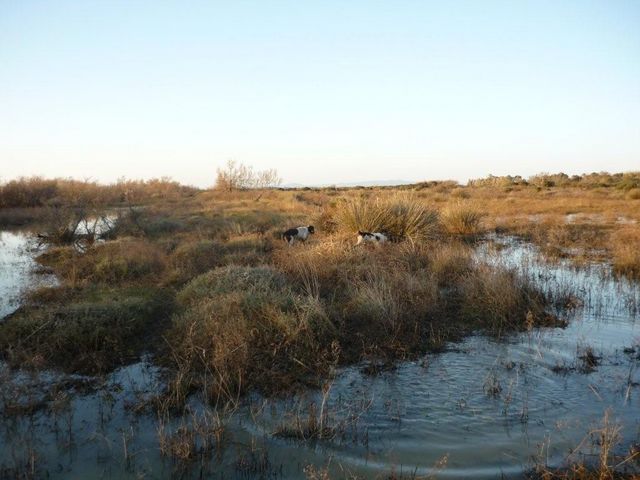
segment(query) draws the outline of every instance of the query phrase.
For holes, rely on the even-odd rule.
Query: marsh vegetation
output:
[[[198,191],[167,180],[103,185],[36,179],[14,181],[0,187],[0,218],[5,226],[23,224],[48,247],[27,256],[58,280],[22,294],[20,307],[0,322],[0,353],[3,377],[0,404],[5,420],[2,441],[13,449],[0,458],[0,478],[54,476],[86,469],[115,477],[151,475],[323,478],[461,476],[531,475],[546,478],[605,478],[638,473],[638,371],[640,333],[637,328],[640,263],[640,174],[489,178],[464,186],[451,182],[431,182],[394,188],[253,189],[231,188]],[[317,233],[306,244],[288,247],[279,235],[290,226],[315,224]],[[385,231],[393,241],[382,247],[355,245],[357,230]],[[96,431],[90,447],[79,441],[79,417],[86,416]],[[465,429],[495,439],[494,447],[467,440],[461,443]],[[500,432],[517,428],[535,440],[511,443]],[[51,459],[64,451],[75,452],[57,474]],[[43,427],[61,440],[39,444]],[[72,457],[105,459],[94,467]],[[397,453],[387,457],[382,445],[393,445]],[[108,218],[107,228],[96,230],[99,218]],[[443,429],[448,442],[437,442]],[[584,419],[571,411],[582,408]]]

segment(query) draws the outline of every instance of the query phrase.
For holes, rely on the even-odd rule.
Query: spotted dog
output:
[[[387,235],[383,233],[377,232],[370,232],[358,231],[357,244],[358,246],[362,243],[366,243],[381,244],[387,242],[389,239]]]
[[[292,228],[284,232],[282,235],[283,240],[289,244],[289,246],[293,245],[297,239],[303,242],[306,241],[310,234],[315,234],[314,226],[310,225],[311,226],[301,226],[296,228]]]

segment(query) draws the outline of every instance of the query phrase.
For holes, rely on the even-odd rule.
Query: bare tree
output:
[[[255,172],[253,167],[244,165],[233,160],[229,160],[224,168],[218,168],[215,188],[228,191],[254,189],[264,189],[278,186],[282,181],[275,169],[271,169]]]
[[[259,172],[257,172],[255,176],[253,188],[260,189],[270,188],[279,186],[283,180],[279,176],[277,170],[273,169],[269,169]]]

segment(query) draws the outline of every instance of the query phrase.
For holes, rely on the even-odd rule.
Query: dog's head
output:
[[[308,225],[308,230],[310,234],[314,234],[315,232],[314,226],[310,225],[309,227]]]

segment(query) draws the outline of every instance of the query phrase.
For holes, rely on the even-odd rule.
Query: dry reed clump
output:
[[[409,242],[390,246],[382,250],[371,251],[355,247],[351,244],[334,239],[326,242],[291,251],[284,249],[275,256],[276,265],[288,275],[292,283],[311,298],[326,299],[327,311],[340,328],[341,338],[348,343],[356,336],[367,339],[368,344],[385,343],[396,335],[404,336],[408,330],[415,334],[415,321],[421,319],[437,305],[437,283],[428,267],[431,262],[428,249],[422,245]],[[412,326],[408,328],[405,322],[410,322]]]
[[[441,288],[452,288],[459,284],[463,279],[473,272],[475,265],[473,259],[473,250],[468,246],[460,242],[454,242],[452,243],[440,243],[436,244],[430,253],[429,257],[430,261],[430,267]]]
[[[270,252],[273,248],[273,242],[268,235],[249,234],[230,238],[225,242],[216,240],[204,239],[187,239],[179,242],[171,254],[170,259],[170,264],[174,271],[174,279],[180,281],[188,281],[196,276],[216,267],[233,264],[238,265],[256,266],[268,262]]]
[[[450,234],[468,236],[474,236],[482,233],[481,219],[483,215],[476,207],[465,201],[457,201],[444,207],[441,213],[441,221],[446,231]]]
[[[159,414],[157,431],[160,454],[176,461],[186,463],[198,458],[206,460],[215,452],[219,452],[224,448],[225,434],[226,430],[225,421],[217,410],[213,411],[206,409],[200,414],[191,410],[187,419],[183,415],[182,420],[178,426],[172,428],[166,411]]]
[[[344,358],[356,358],[366,352],[388,353],[401,355],[427,348],[436,337],[440,339],[477,328],[498,332],[508,328],[523,328],[530,324],[551,324],[551,318],[543,312],[547,299],[513,272],[473,261],[473,249],[462,243],[437,243],[428,245],[410,242],[388,245],[383,249],[370,250],[355,248],[335,240],[329,244],[311,245],[303,249],[292,250],[275,257],[277,266],[287,273],[293,284],[325,301],[326,310],[338,327]]]
[[[340,279],[340,272],[346,272],[345,265],[353,260],[354,256],[359,257],[361,261],[366,261],[366,252],[360,251],[354,251],[352,245],[335,237],[319,242],[310,243],[302,248],[282,248],[275,251],[273,259],[275,266],[288,276],[292,284],[297,286],[303,293],[315,297],[331,298],[338,287]]]
[[[438,295],[437,284],[429,271],[411,272],[402,270],[390,271],[378,264],[353,272],[355,277],[346,290],[347,299],[343,308],[345,328],[358,332],[371,343],[384,349],[391,348],[410,350],[416,348],[415,341],[419,341],[420,335],[412,341],[411,337],[417,333],[422,333],[429,314],[435,312],[438,307]]]
[[[38,258],[38,262],[53,269],[56,274],[70,284],[74,285],[104,283],[108,285],[141,280],[152,275],[157,277],[164,271],[166,264],[166,256],[162,250],[151,242],[135,239],[123,239],[102,244],[83,252],[78,251],[72,247],[61,247],[50,249]]]
[[[640,278],[640,228],[636,226],[632,227],[627,227],[618,231],[611,235],[610,240],[610,246],[613,256],[613,267],[615,272],[634,278]]]
[[[151,275],[159,275],[166,267],[166,258],[163,251],[152,243],[135,240],[123,240],[108,243],[95,249],[95,265],[92,280],[107,283],[115,283],[139,279]]]
[[[540,324],[554,324],[554,319],[545,313],[545,306],[548,302],[540,292],[535,289],[529,282],[512,271],[484,264],[478,264],[473,271],[462,279],[460,287],[462,295],[461,312],[463,318],[468,322],[475,323],[499,333],[505,329],[518,329],[533,323]]]
[[[414,196],[398,194],[387,198],[378,198],[374,200],[366,198],[350,199],[337,203],[335,216],[339,229],[346,233],[355,233],[359,230],[373,232],[383,232],[396,239],[409,239],[415,241],[427,240],[436,237],[440,230],[438,213],[430,209]]]
[[[249,388],[256,387],[265,390],[286,388],[291,378],[299,379],[323,369],[323,356],[317,351],[330,343],[332,327],[320,302],[295,293],[283,275],[270,266],[250,267],[231,265],[212,270],[192,280],[178,295],[178,301],[184,308],[174,319],[173,326],[168,336],[174,358],[178,360],[178,370],[185,373],[180,379],[193,387],[201,388],[211,400],[232,399]]]

